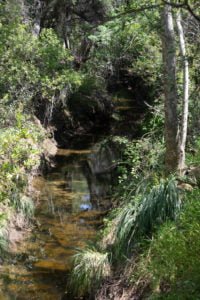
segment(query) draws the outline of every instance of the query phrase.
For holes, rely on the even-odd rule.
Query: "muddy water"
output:
[[[39,177],[35,179],[34,186],[40,192],[36,199],[37,205],[35,216],[35,224],[31,233],[28,234],[26,239],[17,248],[17,252],[9,261],[1,266],[0,293],[0,300],[11,300],[15,299],[22,300],[51,300],[68,299],[70,291],[66,290],[66,283],[68,279],[68,272],[71,266],[71,258],[74,253],[76,248],[84,247],[87,242],[93,240],[102,222],[102,216],[105,211],[92,197],[86,174],[83,166],[88,159],[97,150],[68,150],[59,150],[56,160],[56,167],[45,177]],[[94,182],[98,185],[96,178]]]

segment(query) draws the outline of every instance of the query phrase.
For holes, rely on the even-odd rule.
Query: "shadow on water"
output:
[[[1,266],[0,293],[0,300],[11,300],[15,299],[22,300],[57,300],[66,298],[66,290],[67,274],[71,267],[71,257],[75,253],[75,249],[84,247],[88,241],[94,240],[96,234],[102,223],[102,218],[109,206],[109,200],[107,197],[110,191],[110,183],[112,179],[112,173],[109,168],[115,155],[110,148],[102,147],[102,142],[88,149],[59,149],[56,159],[56,167],[44,177],[37,177],[34,181],[34,187],[39,193],[35,215],[35,225],[30,235],[19,245],[15,258],[11,257],[9,262],[5,263]]]
[[[66,286],[71,266],[71,259],[76,249],[84,247],[88,241],[94,241],[96,234],[101,226],[103,217],[109,207],[109,199],[108,195],[112,192],[111,187],[115,180],[116,176],[116,168],[115,159],[120,155],[119,151],[113,143],[95,134],[82,137],[76,136],[76,141],[71,141],[70,149],[60,149],[56,158],[56,167],[43,177],[35,178],[34,185],[39,194],[36,200],[35,224],[32,230],[25,240],[18,245],[17,250],[9,259],[0,266],[0,300],[69,300],[70,291],[66,291]],[[119,95],[114,99],[115,107],[112,117],[111,128],[107,134],[120,135],[135,136],[138,131],[138,126],[144,114],[144,109],[142,105],[140,108],[134,99],[124,98]]]

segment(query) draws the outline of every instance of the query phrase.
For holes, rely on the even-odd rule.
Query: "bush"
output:
[[[138,186],[147,178],[148,183],[153,173],[153,180],[159,181],[155,178],[158,177],[159,179],[163,171],[164,158],[163,160],[164,147],[163,142],[158,140],[159,139],[154,140],[151,136],[147,137],[144,137],[139,140],[135,140],[131,141],[124,137],[115,136],[112,139],[115,144],[121,151],[121,161],[118,162],[119,184],[117,191],[122,195],[122,199],[126,199],[129,201],[128,197],[137,190]]]
[[[72,67],[72,62],[73,58],[69,51],[65,49],[56,34],[52,29],[43,29],[39,38],[34,36],[29,25],[23,23],[18,14],[15,18],[11,17],[13,9],[7,9],[8,3],[0,4],[0,37],[1,41],[0,48],[0,69],[1,73],[0,82],[0,100],[2,104],[7,106],[16,105],[16,102],[22,102],[30,107],[30,101],[35,97],[39,97],[55,105],[55,101],[59,99],[58,95],[61,90],[65,89],[67,96],[81,84],[82,75],[74,71]]]
[[[199,237],[200,233],[200,204],[199,199],[200,195],[200,191],[196,190],[187,198],[189,198],[188,202],[176,222],[168,222],[162,226],[152,240],[148,249],[141,259],[139,265],[139,274],[145,277],[148,273],[152,288],[152,293],[150,299],[200,299],[200,262],[199,258],[200,248],[200,241]],[[133,275],[133,279],[135,282],[135,278]]]
[[[0,201],[1,205],[0,209],[0,213],[8,212],[14,210],[19,213],[23,214],[25,218],[29,219],[33,214],[34,210],[34,206],[32,201],[29,197],[25,195],[27,186],[29,173],[38,168],[40,163],[40,157],[42,150],[40,144],[44,137],[44,132],[33,123],[29,117],[25,117],[20,110],[15,112],[15,123],[13,120],[14,127],[3,128],[0,132]],[[9,213],[4,217],[9,220]],[[1,242],[6,239],[1,238]],[[2,223],[0,218],[0,227]]]

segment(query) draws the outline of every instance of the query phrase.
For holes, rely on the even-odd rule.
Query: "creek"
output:
[[[20,243],[14,256],[1,266],[0,295],[0,299],[5,300],[51,300],[68,299],[68,292],[66,286],[72,261],[71,258],[77,248],[83,248],[88,241],[93,241],[102,224],[103,217],[109,206],[109,200],[106,196],[110,188],[110,174],[103,174],[102,170],[108,167],[112,160],[112,151],[108,150],[102,151],[101,143],[95,145],[91,145],[88,149],[59,149],[55,161],[55,167],[45,176],[39,176],[35,178],[33,183],[34,187],[39,193],[36,199],[37,204],[35,214],[35,224],[31,232],[27,236],[24,241]]]
[[[111,189],[115,175],[110,167],[117,156],[117,149],[106,141],[108,137],[101,137],[95,143],[96,137],[90,135],[88,147],[88,137],[84,138],[76,144],[76,146],[70,149],[59,149],[55,161],[55,167],[46,175],[35,178],[33,184],[36,191],[38,191],[38,195],[35,200],[36,202],[35,221],[33,227],[24,240],[18,244],[13,255],[5,262],[0,267],[1,276],[0,281],[0,300],[60,300],[71,299],[67,284],[72,264],[72,257],[77,248],[84,248],[88,242],[94,241],[102,225],[103,217],[110,207],[110,200],[108,196],[111,193]],[[134,131],[135,125],[135,120],[139,118],[134,111],[134,105],[130,104],[130,100],[124,99],[118,99],[113,117],[116,122],[112,134],[116,134],[117,123],[118,125],[117,133],[124,131]],[[129,122],[127,120],[127,115],[130,115]]]

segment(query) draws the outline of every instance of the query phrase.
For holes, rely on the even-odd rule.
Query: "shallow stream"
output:
[[[90,147],[84,147],[82,142],[78,142],[78,148],[68,149],[60,149],[55,159],[55,168],[45,176],[38,176],[34,181],[34,189],[39,192],[35,197],[36,204],[35,221],[32,229],[27,233],[27,237],[17,246],[17,250],[5,264],[0,261],[0,300],[62,300],[71,299],[70,292],[67,287],[67,283],[70,277],[69,273],[72,262],[72,257],[77,248],[83,248],[87,242],[95,239],[97,233],[101,227],[103,218],[109,207],[111,201],[108,197],[114,176],[110,167],[115,159],[118,150],[111,147],[101,137],[101,142],[93,144],[91,141],[95,137],[90,137]],[[114,123],[114,129],[113,134],[124,132],[134,131],[134,127],[138,116],[134,109],[134,105],[130,104],[130,100],[124,99],[118,99],[113,117]],[[83,142],[88,140],[86,137]]]
[[[34,187],[39,193],[37,199],[37,206],[35,214],[35,225],[31,233],[27,234],[27,238],[17,247],[17,253],[9,261],[1,266],[0,295],[0,300],[52,300],[69,299],[69,292],[66,287],[69,271],[71,267],[71,258],[77,248],[82,248],[89,241],[93,240],[102,223],[102,219],[109,201],[105,197],[99,201],[98,195],[92,195],[92,191],[99,193],[99,196],[103,196],[101,190],[105,191],[105,185],[100,182],[91,169],[88,168],[89,163],[95,165],[95,153],[98,149],[92,146],[91,149],[78,150],[68,149],[59,149],[56,159],[56,167],[46,176],[38,176],[34,181]]]

